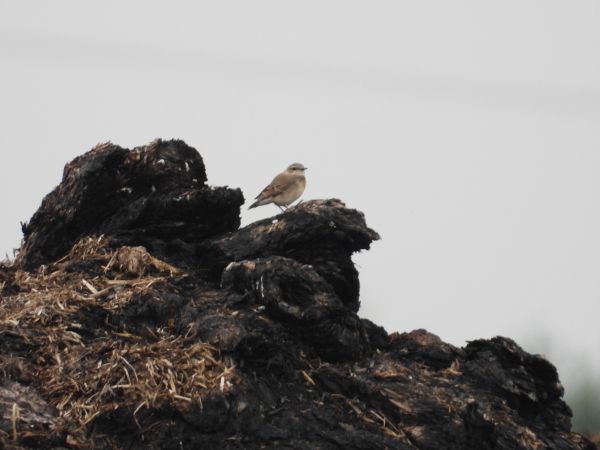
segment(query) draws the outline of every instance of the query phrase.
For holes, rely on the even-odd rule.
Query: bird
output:
[[[304,172],[307,168],[300,163],[293,163],[287,167],[287,169],[276,176],[267,187],[266,186],[255,199],[256,200],[253,204],[249,206],[249,209],[268,204],[273,203],[282,210],[299,198],[305,190],[306,182]]]

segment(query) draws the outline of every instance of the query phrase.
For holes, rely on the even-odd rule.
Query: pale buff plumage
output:
[[[299,163],[293,163],[285,171],[277,175],[272,181],[256,198],[256,200],[249,208],[260,206],[273,203],[282,209],[292,203],[300,197],[304,191],[306,184],[306,180],[304,174],[306,167]]]

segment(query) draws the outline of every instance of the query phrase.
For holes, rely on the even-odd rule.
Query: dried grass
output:
[[[31,353],[37,365],[32,368],[37,389],[44,398],[56,407],[67,424],[74,424],[81,430],[103,413],[124,408],[136,415],[142,408],[154,408],[167,401],[176,405],[202,401],[202,397],[212,391],[225,391],[237,382],[235,370],[220,359],[216,349],[207,344],[192,341],[165,328],[154,328],[143,338],[124,330],[114,331],[99,322],[94,330],[86,329],[79,320],[91,311],[113,311],[122,307],[135,295],[181,271],[151,256],[141,247],[124,247],[114,251],[106,247],[106,241],[101,237],[84,239],[76,244],[68,255],[50,266],[43,267],[35,274],[17,270],[10,283],[21,291],[4,299],[0,307],[0,335],[10,335]],[[100,275],[90,277],[65,270],[71,261],[98,261]],[[6,373],[5,362],[0,362],[0,373]]]

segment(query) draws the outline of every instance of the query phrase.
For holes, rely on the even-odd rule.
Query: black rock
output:
[[[528,354],[507,337],[474,341],[459,349],[424,330],[389,335],[384,329],[359,316],[359,279],[351,254],[368,248],[380,236],[367,226],[363,214],[334,199],[303,202],[284,213],[240,228],[241,190],[208,186],[201,155],[181,141],[157,141],[130,151],[111,144],[102,145],[67,164],[61,184],[47,196],[24,230],[24,243],[14,265],[0,265],[2,296],[0,303],[0,444],[3,448],[256,449],[542,449],[594,449],[593,444],[571,430],[570,415],[555,367],[542,357]]]

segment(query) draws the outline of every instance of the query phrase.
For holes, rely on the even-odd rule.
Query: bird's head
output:
[[[307,168],[302,165],[304,164],[298,163],[293,163],[286,169],[288,172],[296,174],[303,174],[304,172]]]

